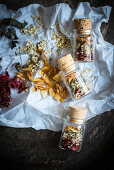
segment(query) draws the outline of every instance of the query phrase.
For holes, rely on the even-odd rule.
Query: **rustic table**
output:
[[[69,151],[64,151],[58,148],[59,141],[61,132],[55,132],[47,130],[43,130],[37,131],[31,128],[26,128],[20,129],[5,127],[0,127],[0,169],[3,170],[15,169],[16,170],[62,170],[77,169],[77,170],[89,168],[93,169],[93,167],[97,166],[97,169],[109,170],[113,170],[113,153],[112,151],[114,143],[114,116],[113,111],[102,113],[102,114],[91,119],[86,123],[86,131],[83,145],[81,153],[76,153]],[[11,9],[17,10],[18,8],[26,6],[32,3],[39,3],[45,6],[50,6],[61,2],[68,3],[71,8],[75,8],[80,1],[68,0],[22,0],[0,0],[0,3],[6,4],[8,8]],[[108,24],[104,23],[102,24],[101,29],[103,35],[105,40],[113,44],[114,44],[114,14],[113,9]],[[109,5],[113,7],[113,0],[109,0],[97,1],[89,0],[91,6],[99,7],[100,6]]]

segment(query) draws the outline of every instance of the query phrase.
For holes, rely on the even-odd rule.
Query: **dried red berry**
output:
[[[25,83],[21,81],[18,80],[17,77],[16,77],[12,79],[10,77],[8,72],[7,71],[5,75],[1,74],[0,75],[0,108],[7,107],[8,107],[8,106],[12,99],[11,94],[11,88],[17,89],[19,94],[21,92],[28,88],[29,87],[26,87]]]

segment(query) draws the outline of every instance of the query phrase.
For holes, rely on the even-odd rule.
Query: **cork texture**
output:
[[[74,61],[71,54],[69,54],[63,57],[58,60],[57,61],[57,65],[58,69],[62,71],[63,70],[67,70],[65,69],[71,66],[71,65],[75,65]]]
[[[70,116],[72,120],[75,119],[75,121],[82,120],[82,123],[84,119],[85,119],[87,111],[87,108],[82,107],[78,106],[71,106],[70,109]]]
[[[91,30],[92,28],[92,19],[88,18],[84,19],[75,19],[75,21],[74,19],[76,28],[78,31],[87,30]]]

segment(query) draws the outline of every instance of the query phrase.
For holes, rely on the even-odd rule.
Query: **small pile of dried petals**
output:
[[[62,102],[63,102],[66,97],[67,99],[67,92],[66,88],[64,88],[58,83],[62,81],[61,80],[60,76],[59,71],[58,69],[53,67],[49,64],[45,55],[43,55],[44,65],[44,67],[42,67],[40,75],[42,77],[34,79],[33,81],[35,88],[34,86],[33,92],[40,90],[42,97],[45,97],[45,93],[48,92],[49,92],[50,95],[53,96],[54,99],[59,100]]]
[[[7,71],[6,74],[7,75],[0,74],[0,108],[7,107],[8,107],[9,103],[9,101],[10,103],[12,99],[11,94],[11,88],[17,89],[18,90],[18,94],[19,93],[26,90],[28,87],[25,86],[25,83],[18,80],[17,75],[15,78],[11,79]]]
[[[27,65],[26,66],[26,67],[18,64],[17,66],[16,64],[16,69],[20,71],[18,73],[17,71],[17,76],[20,80],[25,81],[26,79],[26,78],[31,81],[33,80],[32,74],[32,70],[33,64]]]

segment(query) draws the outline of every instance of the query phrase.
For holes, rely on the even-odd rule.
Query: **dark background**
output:
[[[114,109],[113,111],[102,113],[102,114],[91,119],[86,123],[86,131],[83,144],[82,151],[79,153],[68,151],[64,151],[58,148],[59,141],[61,132],[55,132],[47,130],[43,130],[37,131],[31,128],[25,128],[21,129],[5,127],[0,127],[0,170],[10,170],[8,169],[17,170],[67,170],[71,169],[72,170],[90,169],[113,170],[114,168],[113,164],[114,136],[114,113],[113,115]],[[8,9],[12,9],[17,10],[17,9],[28,5],[33,3],[37,3],[41,4],[45,6],[50,6],[55,4],[64,2],[68,4],[72,8],[76,8],[78,2],[82,2],[84,1],[70,0],[72,1],[66,0],[0,0],[0,3],[7,5]],[[104,23],[102,24],[101,29],[103,35],[105,40],[113,44],[114,44],[114,6],[113,6],[114,2],[113,0],[106,0],[102,1],[92,0],[90,1],[91,6],[98,7],[108,5],[113,7],[112,9],[110,17],[108,24]]]

